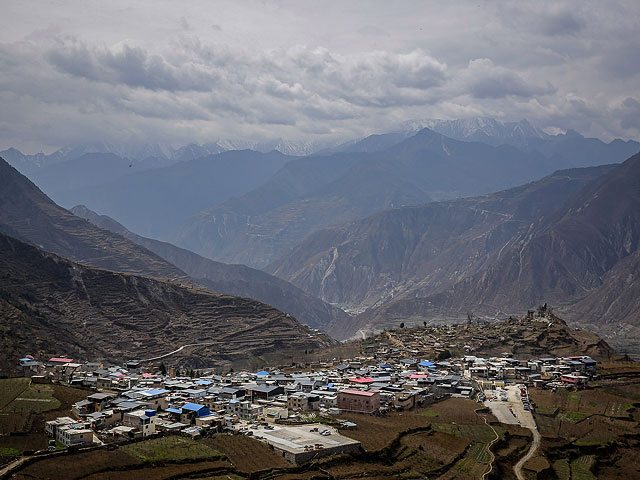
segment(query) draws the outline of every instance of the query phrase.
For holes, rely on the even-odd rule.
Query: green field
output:
[[[27,389],[31,380],[27,378],[11,378],[9,379],[0,379],[0,411],[4,409],[8,405],[26,389]]]
[[[594,457],[586,455],[580,457],[576,459],[571,462],[571,480],[596,480],[597,477],[590,470],[594,462]]]
[[[459,425],[447,423],[435,423],[431,425],[433,430],[445,433],[459,437],[468,438],[474,441],[484,443],[488,443],[495,439],[495,435],[490,426],[482,424],[483,425]],[[499,436],[503,436],[504,430],[499,427],[494,427]]]
[[[172,436],[159,438],[127,445],[121,448],[121,451],[130,455],[144,462],[178,461],[188,459],[202,459],[223,458],[225,455],[204,443],[193,440],[188,438]]]
[[[563,411],[558,415],[558,419],[562,421],[573,423],[577,423],[589,417],[590,414],[582,412],[573,411],[567,410],[568,411]]]

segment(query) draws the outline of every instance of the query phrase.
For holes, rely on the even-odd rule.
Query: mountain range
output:
[[[113,173],[104,174],[102,183],[80,186],[80,180],[73,181],[73,189],[59,188],[72,182],[49,182],[56,173],[50,174],[50,170],[72,170],[79,159],[59,164],[32,175],[34,182],[52,197],[55,201],[67,209],[82,203],[94,211],[109,215],[130,229],[147,236],[165,239],[188,217],[214,204],[249,191],[266,181],[292,158],[277,152],[263,153],[247,150],[241,150],[206,156],[165,167],[133,172],[124,176],[120,176],[122,161],[114,163]],[[88,162],[83,177],[97,178],[94,170]],[[81,170],[72,175],[77,179]]]
[[[136,351],[149,354],[184,343],[195,343],[202,338],[212,338],[226,331],[233,333],[263,328],[263,333],[273,328],[269,338],[260,344],[243,333],[231,343],[239,348],[237,357],[241,357],[243,347],[256,353],[301,347],[307,349],[330,343],[329,337],[301,326],[294,316],[252,299],[214,293],[202,286],[228,288],[247,296],[271,296],[300,315],[309,323],[326,324],[344,313],[323,303],[285,282],[262,272],[252,272],[242,266],[224,266],[160,242],[149,241],[181,258],[182,264],[201,277],[197,282],[176,266],[150,250],[118,234],[96,226],[57,205],[15,169],[0,159],[0,231],[3,235],[0,276],[0,296],[3,300],[1,317],[8,319],[11,335],[4,338],[5,352],[41,351],[49,346],[48,353],[64,351],[87,358],[92,348],[100,358],[116,358],[121,354],[134,355]],[[166,328],[169,317],[179,332],[167,337]],[[94,325],[91,332],[86,331],[87,318],[105,325]],[[145,337],[145,345],[138,350],[131,350],[135,344]],[[139,339],[132,344],[119,340],[120,336]],[[69,332],[64,338],[54,339],[55,331]],[[15,332],[20,326],[24,319],[22,332]],[[96,333],[106,338],[98,341]]]
[[[389,325],[448,319],[463,320],[470,311],[493,319],[548,302],[575,324],[594,329],[619,347],[638,349],[640,302],[637,274],[640,255],[640,157],[639,153],[620,165],[560,172],[538,182],[484,197],[432,204],[383,212],[345,226],[328,229],[311,236],[288,257],[274,264],[270,270],[329,300],[363,302],[367,309],[350,322],[330,327],[335,336],[344,338],[381,329]],[[339,290],[345,292],[341,298],[333,298]],[[374,298],[382,298],[378,305],[373,303]]]
[[[430,201],[479,195],[522,184],[562,168],[623,161],[640,148],[640,144],[629,142],[605,144],[597,140],[599,148],[589,147],[592,139],[575,139],[585,145],[583,150],[590,149],[602,154],[596,162],[592,155],[570,156],[563,154],[565,142],[557,139],[557,148],[544,155],[538,149],[525,151],[509,145],[494,146],[483,143],[454,140],[428,129],[423,130],[388,147],[388,139],[399,140],[395,134],[371,137],[349,146],[347,151],[307,157],[291,160],[265,183],[243,195],[228,200],[196,214],[177,229],[171,238],[174,243],[210,258],[225,262],[246,264],[256,268],[264,268],[292,249],[313,232],[324,227],[351,221],[387,208],[420,204]]]
[[[548,302],[570,321],[596,330],[615,344],[640,349],[638,255],[638,160],[639,142],[617,140],[607,143],[571,131],[550,136],[526,121],[502,122],[488,118],[462,120],[419,120],[406,123],[396,130],[329,148],[309,147],[303,156],[290,156],[277,151],[230,150],[240,146],[259,148],[258,142],[193,144],[178,149],[156,146],[141,149],[146,157],[132,160],[114,146],[98,145],[63,149],[51,155],[25,156],[13,148],[4,152],[40,189],[4,162],[0,162],[0,231],[12,239],[85,265],[192,286],[263,301],[341,339],[374,332],[393,324],[465,319],[468,311],[492,319]],[[79,217],[57,205],[72,207]]]
[[[310,235],[287,255],[269,266],[266,270],[299,286],[308,292],[328,302],[343,305],[351,311],[361,312],[398,296],[425,296],[449,288],[457,282],[481,270],[506,248],[513,239],[528,232],[533,222],[550,212],[561,202],[596,178],[611,170],[614,166],[603,166],[559,171],[540,180],[486,196],[431,203],[383,211],[353,222],[325,228]]]
[[[346,312],[328,304],[296,287],[288,282],[262,271],[238,264],[232,265],[214,261],[168,243],[140,236],[128,230],[110,217],[97,214],[84,206],[77,206],[71,209],[72,213],[89,221],[94,225],[122,236],[151,251],[187,273],[194,281],[212,291],[242,297],[252,298],[268,304],[292,315],[300,322],[311,327],[323,329],[333,321],[341,321],[347,318]]]

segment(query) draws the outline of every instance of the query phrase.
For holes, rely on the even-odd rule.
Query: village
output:
[[[517,357],[510,351],[493,356],[484,356],[472,351],[491,339],[481,338],[473,325],[389,330],[363,342],[361,354],[352,358],[262,369],[256,372],[242,371],[219,374],[206,370],[176,372],[176,368],[133,360],[120,365],[106,365],[101,362],[76,362],[73,358],[57,357],[39,360],[27,355],[19,360],[19,369],[35,383],[62,383],[91,390],[85,399],[74,404],[69,414],[46,422],[45,431],[50,438],[49,450],[125,442],[167,435],[179,435],[194,438],[219,432],[231,432],[265,442],[274,452],[295,464],[301,464],[319,457],[359,451],[361,443],[342,433],[359,427],[356,422],[342,419],[343,414],[384,415],[388,412],[424,407],[447,398],[465,398],[483,402],[502,423],[520,425],[535,431],[536,426],[532,414],[536,404],[528,396],[528,389],[582,389],[596,376],[596,361],[586,355]],[[526,335],[527,328],[551,328],[549,318],[518,319],[517,331]]]

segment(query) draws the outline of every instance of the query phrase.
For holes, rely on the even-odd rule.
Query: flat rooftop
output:
[[[305,452],[305,446],[319,444],[323,448],[331,448],[348,445],[359,445],[360,442],[341,435],[332,428],[322,424],[311,424],[298,426],[274,425],[272,430],[261,427],[253,431],[256,438],[260,438],[281,449],[296,454]],[[319,434],[324,430],[328,430],[332,433],[326,436]],[[315,428],[319,430],[316,432],[310,430]]]

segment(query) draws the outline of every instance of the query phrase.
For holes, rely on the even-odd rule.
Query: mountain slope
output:
[[[173,351],[186,344],[207,343],[212,345],[186,349],[170,359],[202,366],[224,365],[238,359],[247,359],[269,353],[320,348],[331,343],[327,336],[316,333],[301,325],[290,316],[257,301],[186,288],[173,283],[82,266],[9,237],[0,234],[0,310],[3,320],[2,361],[29,353],[43,356],[65,354],[76,359],[121,361],[128,358],[147,359]]]
[[[107,216],[99,215],[83,206],[77,206],[70,210],[78,216],[86,219],[95,225],[123,236],[153,252],[179,268],[200,284],[213,291],[243,297],[253,298],[291,314],[300,322],[315,328],[324,328],[333,320],[346,319],[347,315],[339,309],[327,304],[287,282],[264,272],[241,265],[233,265],[225,264],[208,259],[169,243],[143,237],[131,232],[114,220]]]
[[[351,223],[326,228],[313,233],[287,255],[268,267],[268,271],[291,282],[323,300],[357,311],[382,303],[398,295],[407,294],[425,296],[442,290],[490,264],[494,255],[507,247],[514,237],[528,230],[531,224],[588,183],[613,168],[613,165],[594,168],[559,171],[538,181],[519,187],[481,197],[433,203],[414,207],[406,207],[380,212]]]
[[[640,322],[640,297],[634,294],[637,289],[636,275],[637,257],[640,244],[640,154],[632,157],[602,177],[598,178],[570,197],[555,210],[537,221],[527,235],[522,235],[488,267],[459,282],[447,291],[424,297],[397,299],[382,307],[364,313],[352,328],[375,325],[402,317],[414,321],[449,316],[461,316],[469,310],[488,315],[521,310],[546,301],[559,307],[567,319],[577,324],[598,325],[598,331],[616,344],[615,335],[622,325],[637,327]]]
[[[175,243],[205,256],[226,262],[241,263],[262,268],[286,253],[313,231],[326,226],[354,220],[379,210],[403,205],[420,204],[430,200],[481,194],[522,183],[554,170],[549,160],[537,153],[524,153],[511,146],[493,147],[485,144],[456,141],[426,129],[383,152],[342,154],[308,157],[290,162],[269,181],[254,191],[216,206],[193,217],[177,231],[174,237]]]
[[[176,278],[185,277],[185,273],[148,250],[120,236],[103,230],[76,216],[57,205],[36,187],[33,183],[0,158],[0,231],[16,237],[46,250],[76,261],[102,268],[161,278]]]

